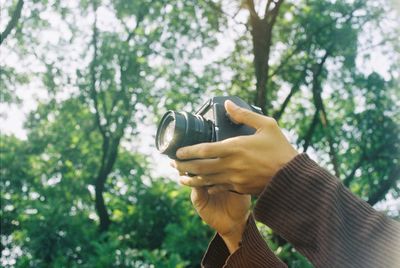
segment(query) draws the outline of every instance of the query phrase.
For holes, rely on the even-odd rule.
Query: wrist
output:
[[[246,227],[249,213],[242,222],[240,222],[235,225],[230,232],[222,234],[220,232],[219,234],[225,243],[230,253],[231,254],[237,250],[240,246],[240,242],[241,242],[244,231]]]
[[[278,172],[280,170],[295,158],[299,153],[291,146],[289,146],[282,155],[276,163],[274,172],[272,173],[272,177],[274,177]]]

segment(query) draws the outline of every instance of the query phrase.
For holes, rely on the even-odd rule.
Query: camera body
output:
[[[230,97],[218,96],[210,99],[198,110],[196,114],[197,114],[212,122],[213,122],[215,130],[215,141],[219,141],[233,137],[237,136],[254,134],[255,130],[254,129],[242,124],[237,124],[232,121],[229,117],[225,109],[224,104],[226,100],[230,100],[240,107],[262,114],[261,109],[255,106],[250,105],[238,97],[234,96]]]
[[[245,125],[234,123],[229,117],[225,109],[224,104],[226,100],[230,100],[240,107],[262,114],[261,108],[250,105],[238,97],[234,96],[218,96],[210,99],[202,105],[200,109],[194,114],[183,112],[168,111],[162,118],[157,130],[156,139],[156,148],[162,153],[168,155],[171,159],[176,159],[176,152],[179,148],[200,143],[221,141],[232,137],[244,135],[250,135],[255,133],[255,129],[249,127]]]

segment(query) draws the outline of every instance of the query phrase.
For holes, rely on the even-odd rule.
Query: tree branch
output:
[[[398,166],[393,167],[388,177],[384,182],[380,184],[378,189],[370,196],[367,202],[372,206],[376,204],[378,202],[383,199],[389,190],[398,180],[400,176],[400,166],[396,165]]]
[[[277,0],[279,1],[275,2],[275,7],[269,13],[266,13],[265,19],[268,20],[269,18],[269,20],[268,24],[270,28],[269,31],[272,31],[272,28],[276,21],[276,19],[279,13],[279,10],[283,2],[283,0]],[[267,15],[268,14],[268,17]]]
[[[368,161],[372,160],[370,159],[376,160],[378,156],[385,147],[385,142],[378,147],[367,153],[363,148],[358,160],[354,166],[353,166],[352,170],[346,177],[343,181],[343,184],[347,187],[349,187],[351,182],[353,181],[355,174],[356,171],[362,166],[364,162]]]
[[[274,113],[273,117],[274,117],[276,121],[279,121],[289,103],[294,94],[298,92],[300,88],[301,84],[302,80],[303,81],[307,71],[307,66],[305,66],[302,73],[299,76],[299,77],[296,82],[292,87],[289,93],[286,97],[279,110]]]
[[[313,117],[312,121],[304,139],[303,152],[306,152],[308,148],[311,143],[312,137],[316,128],[318,121],[319,109],[316,109],[316,110]]]
[[[313,93],[314,105],[318,111],[319,109],[320,121],[327,137],[329,146],[329,153],[334,169],[336,177],[340,178],[340,174],[338,164],[337,158],[334,146],[334,142],[329,128],[330,128],[328,119],[324,104],[321,95],[321,85],[319,81],[319,77],[322,72],[324,63],[325,63],[331,52],[329,51],[333,48],[332,44],[329,49],[325,53],[321,61],[313,72]]]
[[[274,0],[268,0],[266,4],[264,16],[264,20],[268,19],[267,18],[267,14],[268,16],[270,6],[273,1]]]
[[[311,143],[313,135],[319,120],[319,114],[321,110],[321,104],[322,100],[318,103],[317,95],[318,95],[317,91],[321,90],[320,89],[319,77],[322,72],[323,66],[329,54],[327,50],[324,56],[321,60],[319,64],[314,66],[313,71],[312,89],[313,95],[313,99],[314,105],[316,109],[312,120],[309,128],[304,138],[303,152],[306,152]],[[308,71],[305,67],[304,72]]]
[[[289,103],[292,97],[299,89],[298,84],[296,84],[296,85],[292,87],[289,93],[284,100],[279,110],[277,111],[273,114],[273,118],[277,121],[279,121]]]
[[[332,44],[326,51],[324,55],[319,64],[315,65],[313,69],[313,77],[312,88],[314,105],[316,109],[314,116],[313,121],[307,134],[307,139],[304,148],[307,149],[309,145],[308,145],[311,140],[314,129],[318,115],[319,115],[319,119],[327,137],[329,146],[329,153],[334,169],[335,174],[339,179],[340,176],[337,158],[334,146],[334,141],[329,129],[329,123],[327,115],[321,95],[321,84],[318,77],[322,74],[323,66],[330,54],[333,48]]]
[[[309,40],[310,39],[305,39],[301,42],[297,43],[297,44],[294,50],[293,50],[286,56],[284,60],[282,60],[280,65],[269,75],[269,79],[270,78],[274,76],[288,63],[290,59],[306,45]],[[343,17],[337,17],[337,18],[322,25],[315,30],[316,31],[310,34],[313,35],[317,34],[321,31],[322,31],[327,27],[329,27],[335,24],[339,19],[343,19]],[[349,22],[354,16],[353,15],[356,10],[360,8],[361,7],[356,7],[347,14],[345,15],[349,17],[347,17],[345,23]]]
[[[244,25],[247,31],[248,29],[248,25],[246,23],[240,22],[236,20],[236,16],[237,16],[241,9],[240,5],[238,9],[233,15],[229,14],[223,10],[220,6],[216,5],[213,1],[207,1],[205,2],[215,10],[224,15],[227,17],[231,18],[236,24]]]
[[[352,170],[346,177],[343,181],[343,184],[347,187],[351,186],[350,185],[350,184],[354,178],[356,172],[362,165],[366,159],[365,155],[363,153],[361,156],[354,166]]]
[[[23,0],[19,0],[14,11],[12,16],[4,31],[1,33],[0,38],[0,46],[3,42],[11,32],[17,25],[19,18],[20,18],[22,9],[24,2]]]
[[[137,17],[137,21],[135,26],[133,30],[129,32],[128,36],[126,40],[126,42],[129,42],[132,38],[134,36],[135,32],[138,28],[141,23],[144,19],[144,14],[140,13],[139,14]]]
[[[95,15],[95,19],[93,28],[93,32],[92,43],[94,51],[93,54],[93,59],[90,65],[90,76],[91,80],[90,89],[90,96],[94,103],[96,121],[100,132],[104,139],[108,136],[107,135],[106,131],[101,122],[101,118],[99,108],[98,100],[98,96],[96,88],[96,73],[97,55],[98,51],[97,42],[98,32],[96,24],[97,24],[97,15]]]
[[[337,155],[336,151],[334,147],[334,141],[329,129],[330,127],[328,121],[327,115],[324,106],[323,109],[321,111],[324,118],[325,119],[321,121],[324,122],[325,120],[326,124],[325,125],[323,124],[328,140],[329,148],[329,153],[336,177],[340,179],[339,163],[338,162]]]
[[[255,18],[259,20],[260,19],[257,12],[256,13],[254,2],[253,0],[246,0],[246,1],[250,15],[253,18]]]
[[[292,56],[293,56],[302,48],[299,44],[302,44],[300,43],[299,42],[295,49],[293,50],[292,51],[285,59],[281,61],[282,63],[269,75],[269,79],[270,78],[274,76],[288,63]]]

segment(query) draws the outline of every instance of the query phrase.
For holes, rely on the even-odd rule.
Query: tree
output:
[[[11,21],[14,13],[19,18],[1,45],[2,55],[12,55],[19,62],[1,61],[2,100],[11,105],[18,99],[15,91],[34,88],[45,93],[46,98],[40,99],[25,122],[26,140],[1,133],[1,225],[2,267],[151,267],[197,267],[212,233],[195,214],[190,203],[188,190],[165,178],[160,178],[149,171],[156,160],[147,157],[134,148],[146,140],[145,133],[167,109],[193,110],[211,95],[220,94],[238,95],[251,103],[261,106],[266,114],[274,117],[289,135],[300,151],[307,152],[340,178],[347,187],[372,205],[384,200],[388,193],[397,198],[399,194],[399,148],[398,81],[395,74],[399,70],[396,38],[399,32],[387,23],[395,14],[385,5],[378,6],[368,1],[313,1],[180,1],[31,1],[25,0],[19,16],[16,8],[21,1],[8,6]],[[261,229],[273,251],[292,267],[309,267],[307,260],[293,250],[291,245],[265,227]],[[364,70],[361,65],[378,48],[384,48],[390,57],[387,73]],[[210,54],[218,53],[218,43],[234,41],[234,48],[227,56],[212,58]],[[235,31],[236,40],[219,37],[230,31]],[[367,32],[382,38],[373,39]]]
[[[124,29],[123,33],[100,33],[97,24],[97,11],[100,3],[96,2],[91,3],[95,18],[93,24],[91,45],[93,52],[90,68],[79,73],[81,78],[80,87],[89,106],[93,108],[97,127],[102,137],[102,148],[100,164],[94,183],[96,195],[96,208],[100,221],[100,232],[106,231],[111,223],[103,196],[106,180],[112,170],[117,157],[119,146],[127,127],[135,129],[136,123],[135,113],[139,105],[150,105],[153,101],[151,97],[152,93],[151,88],[153,84],[145,80],[145,76],[150,74],[153,70],[149,62],[156,51],[151,46],[165,46],[166,48],[156,52],[170,54],[176,53],[174,47],[178,41],[170,38],[163,40],[163,36],[167,31],[190,36],[194,41],[198,38],[203,39],[203,35],[201,31],[192,32],[178,24],[182,17],[188,19],[199,12],[191,3],[177,2],[179,8],[171,10],[163,6],[161,2],[154,2],[143,4],[121,2],[116,1],[112,7]],[[132,27],[128,27],[126,20],[133,18],[136,24]],[[161,18],[167,25],[154,25]],[[179,53],[183,55],[188,52],[180,48]],[[119,37],[123,34],[124,38]]]

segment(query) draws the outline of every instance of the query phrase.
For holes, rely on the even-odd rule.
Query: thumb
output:
[[[233,189],[234,188],[230,185],[226,184],[222,184],[218,185],[214,185],[208,188],[207,190],[209,195],[217,194],[223,192],[232,191]]]
[[[257,130],[261,128],[264,124],[266,117],[263,116],[247,109],[242,108],[237,105],[228,99],[226,102],[225,100],[225,108],[227,112],[230,117],[234,122],[244,124]]]

